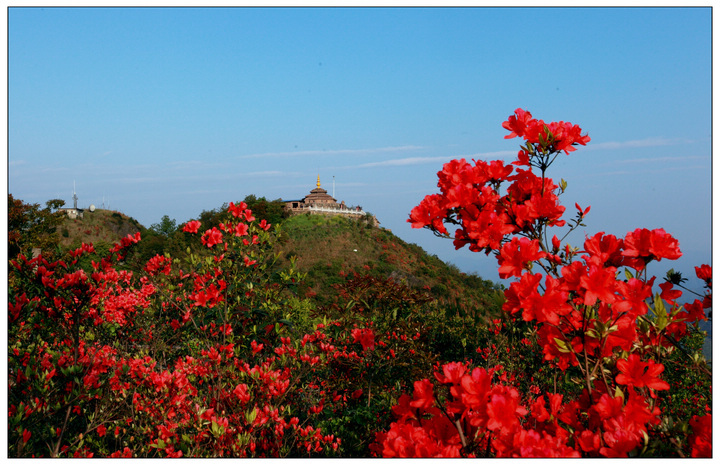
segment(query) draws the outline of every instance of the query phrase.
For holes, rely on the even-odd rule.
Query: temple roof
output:
[[[316,187],[310,191],[310,194],[305,197],[305,202],[310,203],[319,201],[323,201],[327,202],[332,201],[332,203],[337,203],[336,199],[329,195],[326,190],[321,187],[320,178],[318,174]]]

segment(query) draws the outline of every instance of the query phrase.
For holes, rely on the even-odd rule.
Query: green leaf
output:
[[[164,449],[166,447],[166,443],[162,439],[158,439],[157,443],[155,444],[151,444],[150,446],[154,448],[160,449]]]
[[[538,136],[540,144],[544,149],[547,145],[547,142],[543,136],[542,133],[538,133]]]
[[[563,340],[558,338],[554,338],[554,340],[558,347],[558,350],[563,353],[567,353],[571,352],[571,349],[566,341]]]
[[[615,390],[615,394],[614,397],[620,397],[624,399],[624,393],[620,387],[621,386],[616,386]]]
[[[222,435],[224,431],[224,427],[222,427],[217,423],[213,420],[211,424],[211,431],[213,435],[217,437]]]
[[[294,328],[294,323],[288,319],[281,319],[277,321],[291,328]]]
[[[624,270],[626,278],[628,281],[634,278],[634,277],[630,271],[626,268]]]
[[[658,331],[664,330],[667,326],[669,322],[668,321],[667,312],[664,304],[659,294],[655,294],[654,303],[654,307],[653,312],[656,317],[655,322],[655,326]]]
[[[248,412],[245,413],[245,418],[247,422],[247,423],[251,424],[256,418],[258,413],[257,409],[254,408],[252,411]]]

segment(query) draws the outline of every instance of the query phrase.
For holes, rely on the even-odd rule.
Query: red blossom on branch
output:
[[[194,233],[193,234],[198,232],[201,225],[201,221],[193,220],[188,222],[183,226],[182,231],[190,233]]]

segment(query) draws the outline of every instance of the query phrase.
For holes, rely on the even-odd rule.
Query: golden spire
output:
[[[317,179],[317,184],[316,184],[318,188],[321,186],[319,173]]]

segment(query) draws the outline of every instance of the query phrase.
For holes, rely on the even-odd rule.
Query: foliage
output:
[[[394,394],[409,387],[411,377],[429,372],[433,358],[422,342],[427,338],[421,308],[432,299],[401,284],[359,277],[344,283],[333,306],[322,312],[296,292],[303,276],[292,267],[278,271],[272,251],[275,235],[268,222],[256,220],[247,206],[230,204],[219,225],[201,232],[198,220],[184,224],[181,233],[204,253],[189,252],[180,260],[164,254],[151,257],[140,274],[116,269],[139,244],[140,233],[128,237],[102,255],[90,244],[69,252],[63,260],[51,262],[41,256],[33,260],[22,256],[12,262],[13,282],[10,301],[9,348],[10,384],[9,453],[13,456],[305,456],[365,456],[379,421],[387,424]]]
[[[178,230],[177,225],[175,219],[170,219],[168,215],[164,215],[161,219],[160,223],[156,223],[151,225],[150,229],[157,234],[163,236],[167,237],[171,235]]]
[[[32,254],[32,248],[41,248],[47,254],[54,253],[58,245],[58,240],[55,233],[65,215],[57,210],[64,205],[64,201],[57,199],[47,201],[45,208],[41,209],[39,204],[26,204],[22,200],[13,198],[12,194],[8,194],[8,258],[15,258],[19,253]]]
[[[285,208],[285,203],[280,199],[270,201],[263,197],[258,198],[251,194],[245,197],[243,201],[253,212],[254,216],[259,220],[263,220],[263,219],[272,224],[278,225],[282,224],[285,219],[289,217],[289,214]]]
[[[417,245],[405,242],[387,230],[380,228],[367,228],[363,222],[339,216],[308,215],[295,215],[282,222],[280,263],[285,264],[289,258],[296,257],[297,268],[307,274],[306,282],[310,292],[321,305],[331,303],[336,292],[334,286],[341,283],[345,277],[356,274],[369,275],[379,279],[391,278],[397,282],[401,282],[416,290],[443,289],[443,293],[433,294],[441,305],[454,308],[457,312],[473,315],[478,322],[485,322],[501,313],[502,297],[498,285],[474,275],[462,273],[455,267],[445,264],[438,257],[429,255]]]
[[[116,211],[101,209],[95,209],[94,211],[84,210],[82,217],[71,218],[64,215],[60,228],[61,235],[59,244],[63,251],[75,250],[83,243],[92,243],[97,246],[101,242],[111,245],[126,236],[140,232],[145,236],[147,230],[134,219]]]

